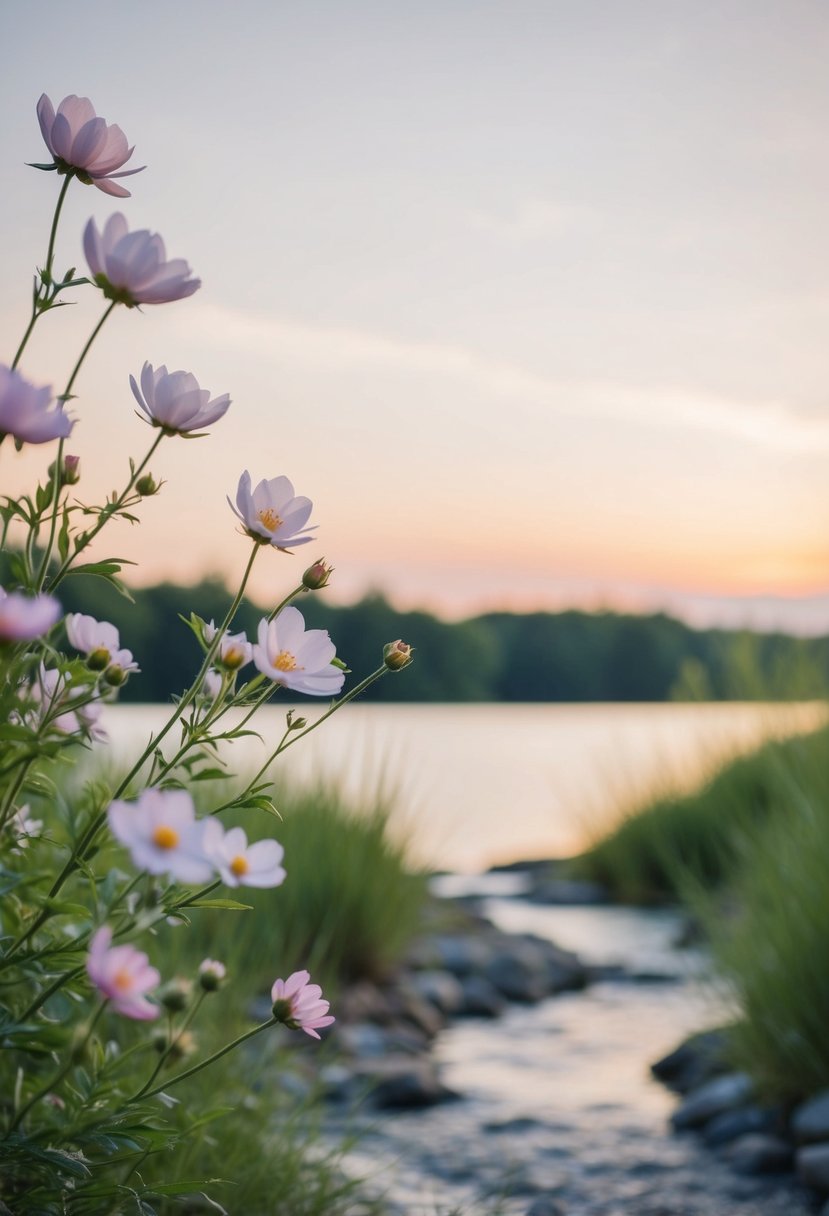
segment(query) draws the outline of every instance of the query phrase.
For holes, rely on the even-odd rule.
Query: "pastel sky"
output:
[[[79,380],[71,449],[82,455],[84,500],[123,484],[128,457],[142,454],[153,434],[136,419],[127,379],[147,360],[193,371],[204,387],[233,395],[232,409],[207,440],[166,442],[151,467],[168,485],[142,508],[142,528],[114,527],[101,550],[137,560],[135,582],[219,572],[233,582],[248,556],[225,501],[246,467],[255,480],[284,473],[314,501],[320,540],[304,552],[334,561],[337,599],[382,587],[401,605],[424,605],[454,616],[487,607],[538,608],[569,604],[668,607],[698,621],[773,623],[829,629],[829,241],[828,220],[829,8],[803,0],[349,0],[113,3],[6,0],[0,61],[3,269],[0,359],[10,360],[24,325],[33,265],[42,263],[58,180],[24,165],[45,158],[34,110],[39,95],[83,94],[136,145],[132,198],[121,203],[74,183],[62,219],[57,269],[82,264],[82,224],[122,208],[131,226],[161,231],[171,256],[185,256],[204,284],[192,300],[113,315]],[[77,305],[43,319],[20,367],[30,378],[61,386],[103,303],[90,287],[76,292]],[[20,489],[52,459],[47,449],[18,456],[6,445],[0,454],[3,491]],[[276,600],[304,562],[270,553],[258,563],[253,590]]]

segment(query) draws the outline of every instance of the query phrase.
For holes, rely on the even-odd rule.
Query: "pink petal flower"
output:
[[[84,251],[93,277],[107,298],[131,307],[174,301],[191,295],[201,286],[201,280],[190,277],[190,266],[182,259],[166,260],[166,250],[161,237],[146,230],[128,231],[125,217],[120,213],[113,213],[100,233],[93,218],[89,220],[84,231]]]
[[[182,371],[168,373],[165,364],[156,369],[146,361],[142,369],[140,390],[134,377],[130,375],[130,384],[134,395],[140,407],[154,426],[161,427],[167,432],[185,434],[202,429],[222,417],[230,405],[229,395],[225,394],[212,400],[208,390],[202,390],[192,373]]]
[[[0,443],[6,434],[10,434],[20,443],[26,442],[36,444],[48,442],[55,438],[67,438],[75,422],[64,413],[63,401],[49,409],[53,390],[48,386],[37,388],[15,370],[0,364]]]
[[[295,691],[318,696],[333,696],[341,690],[345,679],[344,672],[332,662],[336,654],[336,649],[327,632],[319,629],[305,630],[304,618],[298,609],[288,605],[273,621],[262,620],[258,628],[257,643],[253,647],[253,661],[258,670],[276,683]]]
[[[108,810],[109,827],[115,838],[129,849],[133,862],[138,868],[154,874],[168,873],[173,879],[189,883],[205,882],[213,875],[213,867],[203,848],[204,823],[196,820],[192,798],[185,790],[145,789],[135,802],[113,801]]]
[[[269,480],[263,480],[251,491],[251,474],[246,470],[239,479],[235,507],[228,497],[228,502],[250,536],[263,543],[268,542],[278,549],[285,550],[310,542],[313,538],[305,534],[314,530],[316,526],[305,528],[313,506],[311,500],[303,496],[295,496],[293,485],[287,477],[282,476]]]
[[[160,983],[160,973],[149,964],[148,956],[129,945],[112,947],[112,930],[104,925],[95,934],[91,940],[86,966],[88,975],[95,986],[116,1012],[137,1020],[152,1020],[159,1016],[160,1009],[146,999],[146,994]]]
[[[42,94],[37,106],[37,114],[42,136],[59,172],[72,173],[85,183],[94,185],[105,193],[121,197],[129,197],[129,191],[111,180],[141,172],[143,167],[116,173],[130,158],[133,151],[121,129],[116,124],[108,125],[103,118],[97,116],[88,98],[69,95],[60,103],[56,114],[48,95]]]
[[[309,984],[310,975],[308,971],[298,971],[289,976],[287,980],[277,979],[272,986],[271,994],[274,1018],[291,1029],[301,1029],[314,1038],[320,1039],[317,1029],[323,1028],[333,1023],[336,1018],[328,1013],[329,1002],[321,998],[321,989],[319,985]]]
[[[30,596],[15,591],[8,593],[0,587],[0,642],[28,641],[46,634],[60,617],[61,607],[57,600],[46,594]]]
[[[220,875],[227,886],[236,887],[241,885],[262,888],[276,887],[284,881],[287,874],[281,864],[284,853],[282,846],[274,839],[267,839],[249,844],[244,830],[240,827],[231,828],[226,833],[215,817],[205,821],[203,842],[205,853]]]

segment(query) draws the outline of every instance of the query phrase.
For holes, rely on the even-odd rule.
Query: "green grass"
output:
[[[574,874],[604,884],[616,900],[644,904],[676,901],[687,884],[708,889],[722,886],[751,853],[761,826],[778,815],[785,815],[795,788],[819,789],[829,766],[829,729],[767,744],[755,752],[728,763],[705,787],[691,794],[663,797],[632,813],[572,863]]]

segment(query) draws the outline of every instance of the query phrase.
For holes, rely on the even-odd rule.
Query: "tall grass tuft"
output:
[[[762,825],[778,816],[786,817],[795,789],[819,789],[829,766],[829,729],[767,744],[750,755],[734,759],[697,793],[664,797],[633,813],[572,863],[576,874],[604,884],[614,897],[624,902],[648,904],[677,900],[686,884],[707,889],[720,887],[751,854]]]
[[[738,1007],[739,1018],[731,1034],[735,1062],[751,1071],[761,1090],[772,1099],[795,1100],[829,1087],[829,1037],[826,1030],[829,1007],[829,878],[829,767],[787,773],[787,795],[761,830],[755,834],[731,887],[731,901],[737,911],[726,920],[709,905],[707,921],[714,957]]]

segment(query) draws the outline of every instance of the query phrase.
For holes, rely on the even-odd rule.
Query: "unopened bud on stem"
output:
[[[385,666],[392,671],[402,670],[412,662],[413,647],[399,639],[384,646],[383,655]]]
[[[306,570],[302,577],[302,583],[305,588],[309,590],[320,590],[327,586],[334,568],[326,564],[325,559],[319,559]]]

